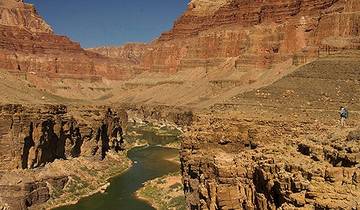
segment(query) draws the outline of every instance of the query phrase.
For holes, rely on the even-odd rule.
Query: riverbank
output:
[[[135,192],[135,196],[140,200],[144,201],[156,209],[165,210],[175,210],[186,209],[185,204],[185,199],[183,191],[183,187],[181,179],[181,175],[178,172],[165,175],[145,182],[142,187]],[[149,127],[144,130],[147,131],[152,132],[158,136],[160,136],[166,140],[164,141],[160,141],[160,146],[163,148],[176,149],[180,149],[181,145],[179,139],[172,141],[167,141],[170,140],[166,137],[176,136],[180,136],[181,132],[175,127],[162,125],[161,127],[155,126]],[[175,164],[180,165],[180,160],[178,155],[175,156],[164,158],[164,160]],[[145,136],[149,137],[145,131]]]
[[[143,187],[136,192],[136,197],[147,202],[156,209],[161,210],[186,210],[184,191],[183,193],[183,188],[181,176],[179,173],[175,173],[167,175],[145,182]]]
[[[164,147],[166,144],[178,141],[178,131],[164,127],[154,127],[154,125],[138,124],[129,127],[125,137],[126,141],[123,148],[127,151],[122,152],[122,157],[120,162],[125,163],[128,161],[133,164],[128,164],[127,167],[123,168],[122,172],[117,174],[108,174],[111,176],[102,176],[106,182],[97,183],[96,188],[92,190],[84,190],[79,193],[71,193],[63,198],[54,202],[49,202],[52,208],[61,201],[61,207],[55,210],[92,209],[109,209],[120,206],[125,209],[133,208],[140,209],[153,209],[144,202],[134,197],[134,193],[140,188],[144,182],[179,170],[178,157],[178,151],[175,149]],[[79,180],[75,180],[78,184],[74,188],[79,188],[83,187],[88,188],[87,184],[81,184],[86,178],[83,177]],[[115,167],[112,155],[108,155],[110,161],[105,160],[107,167]],[[91,174],[95,173],[92,168],[82,167],[82,171]],[[103,191],[107,187],[106,194],[97,193]],[[72,200],[74,194],[78,198]],[[115,203],[121,198],[121,203]],[[159,164],[154,166],[154,161]],[[81,165],[88,165],[83,163]],[[170,162],[169,160],[175,160]]]
[[[56,209],[60,207],[77,204],[82,198],[88,197],[97,193],[103,193],[110,185],[109,179],[116,177],[124,173],[129,169],[130,169],[133,163],[127,156],[127,152],[136,147],[141,147],[149,145],[145,139],[141,138],[143,135],[137,132],[138,129],[142,129],[146,125],[139,125],[130,127],[131,132],[127,135],[127,139],[124,146],[126,150],[121,153],[109,153],[106,159],[101,161],[95,160],[91,160],[91,163],[84,160],[80,161],[79,170],[73,168],[71,171],[77,173],[73,173],[74,178],[73,178],[68,182],[72,182],[66,186],[64,190],[54,190],[54,197],[45,204],[37,207],[33,209],[43,208],[41,209]],[[96,163],[109,167],[98,167]],[[68,164],[73,166],[78,164]],[[88,168],[90,165],[93,167]]]
[[[52,164],[49,164],[41,173],[49,171],[54,174],[65,174],[69,179],[67,183],[63,189],[59,188],[58,189],[54,188],[50,189],[50,199],[44,204],[32,206],[30,209],[36,210],[41,209],[55,209],[59,207],[75,204],[81,199],[103,191],[110,185],[108,180],[125,172],[131,167],[132,163],[127,157],[125,152],[117,153],[109,152],[106,158],[102,161],[91,158],[83,158],[83,157],[65,161],[57,161]]]

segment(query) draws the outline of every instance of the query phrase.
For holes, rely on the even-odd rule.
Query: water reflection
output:
[[[133,167],[123,174],[110,180],[111,184],[106,193],[102,194],[99,193],[89,197],[80,200],[79,204],[58,208],[56,210],[133,210],[148,210],[153,209],[152,207],[143,201],[139,200],[134,197],[134,192],[142,187],[142,183],[160,176],[179,171],[179,164],[165,160],[178,156],[178,150],[176,149],[164,148],[157,145],[164,145],[177,140],[178,133],[174,134],[170,132],[159,135],[162,131],[140,128],[130,128],[129,131],[135,131],[141,135],[140,137],[147,140],[151,146],[132,149],[128,153],[128,157],[134,162]]]

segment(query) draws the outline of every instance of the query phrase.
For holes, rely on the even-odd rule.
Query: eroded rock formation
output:
[[[108,109],[104,115],[99,108],[83,107],[77,110],[75,109],[69,111],[66,106],[58,105],[38,106],[28,107],[20,105],[3,105],[1,108],[1,131],[0,135],[2,140],[1,145],[3,158],[0,164],[1,169],[30,168],[40,167],[57,159],[62,159],[75,158],[81,156],[96,156],[101,159],[105,158],[107,151],[112,149],[116,151],[120,151],[123,141],[122,122],[118,114]]]
[[[33,5],[14,0],[5,0],[0,2],[0,68],[12,71],[17,74],[24,74],[29,73],[40,77],[44,76],[52,78],[72,78],[86,80],[97,80],[102,77],[106,77],[114,79],[126,78],[132,73],[128,71],[124,71],[125,67],[131,65],[131,62],[119,59],[110,59],[95,53],[88,52],[82,49],[79,44],[72,41],[67,37],[54,34],[51,28],[38,14]]]
[[[0,187],[0,197],[4,203],[14,209],[27,209],[27,207],[40,204],[46,202],[50,197],[52,191],[63,189],[69,178],[66,174],[57,173],[45,175],[40,172],[35,177],[36,171],[34,171],[27,176],[21,177],[22,169],[30,169],[41,168],[48,164],[52,163],[56,160],[66,160],[80,157],[89,158],[93,158],[96,160],[103,160],[109,151],[119,152],[122,149],[124,141],[123,136],[123,128],[127,121],[126,113],[120,109],[111,110],[104,107],[67,107],[63,105],[35,105],[31,106],[15,105],[2,105],[0,109],[0,134],[1,140],[0,144],[1,154],[0,168],[3,173],[0,177],[2,185]],[[12,180],[15,178],[11,176],[6,178],[9,171],[14,172],[19,180]]]
[[[196,134],[187,138],[183,146],[182,159],[182,167],[184,178],[185,192],[189,209],[293,209],[297,208],[312,209],[359,209],[358,197],[360,192],[358,177],[360,172],[359,165],[359,141],[353,140],[346,140],[346,136],[337,135],[331,131],[325,129],[320,133],[306,131],[317,129],[310,125],[295,123],[284,123],[265,121],[243,121],[231,119],[200,119],[192,130]]]
[[[217,104],[211,108],[211,113],[194,115],[194,123],[190,127],[184,138],[181,155],[186,198],[189,209],[358,209],[360,192],[359,179],[360,167],[359,150],[360,146],[358,126],[359,116],[358,96],[360,91],[357,87],[359,60],[324,59],[304,66],[295,72],[267,87],[241,94],[226,102]],[[353,112],[346,128],[340,128],[338,120],[338,107],[345,102]],[[339,71],[347,75],[345,81],[337,77]]]
[[[6,203],[4,209],[17,209],[21,210],[24,209],[28,209],[28,207],[37,205],[45,202],[49,200],[51,196],[50,189],[63,189],[69,180],[68,176],[58,176],[56,177],[50,177],[34,182],[18,183],[15,185],[10,185],[13,183],[8,183],[8,185],[0,185],[0,196],[4,203]]]
[[[2,0],[0,3],[1,10],[0,13],[0,25],[12,26],[19,27],[32,32],[47,33],[53,33],[51,28],[37,13],[35,9],[32,5],[28,4],[24,4],[22,0]]]

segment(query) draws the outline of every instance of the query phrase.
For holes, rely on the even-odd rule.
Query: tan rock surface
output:
[[[53,32],[50,26],[37,14],[36,10],[33,5],[29,4],[25,4],[22,0],[2,0],[0,3],[0,25],[7,26],[12,26],[19,27],[28,31],[32,32],[47,33],[51,33]]]
[[[357,179],[360,172],[358,130],[359,113],[358,88],[358,60],[322,59],[307,65],[267,87],[241,94],[225,103],[220,103],[212,107],[209,113],[194,116],[194,122],[185,136],[181,155],[183,165],[182,169],[188,208],[201,209],[358,209],[360,190]],[[346,105],[352,112],[346,128],[341,128],[339,124],[338,111],[340,105]],[[346,76],[339,79],[340,72]]]
[[[127,168],[129,164],[123,154],[120,159],[116,153],[120,153],[123,149],[124,144],[123,133],[127,119],[126,113],[120,109],[108,109],[104,107],[67,107],[63,105],[9,105],[0,105],[0,135],[1,139],[0,146],[1,157],[0,166],[0,198],[12,209],[27,209],[28,207],[41,205],[50,199],[63,194],[53,190],[63,190],[70,179],[76,177],[76,182],[95,182],[91,185],[83,186],[84,192],[77,196],[91,192],[86,186],[94,187],[107,182],[99,177],[86,175],[91,171],[96,174],[100,173],[109,178]],[[84,166],[92,166],[84,172]]]

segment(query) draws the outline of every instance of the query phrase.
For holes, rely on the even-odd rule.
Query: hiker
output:
[[[345,127],[346,125],[346,120],[348,117],[348,112],[346,108],[344,107],[340,107],[340,113],[339,111],[340,117],[340,123],[342,127]]]

